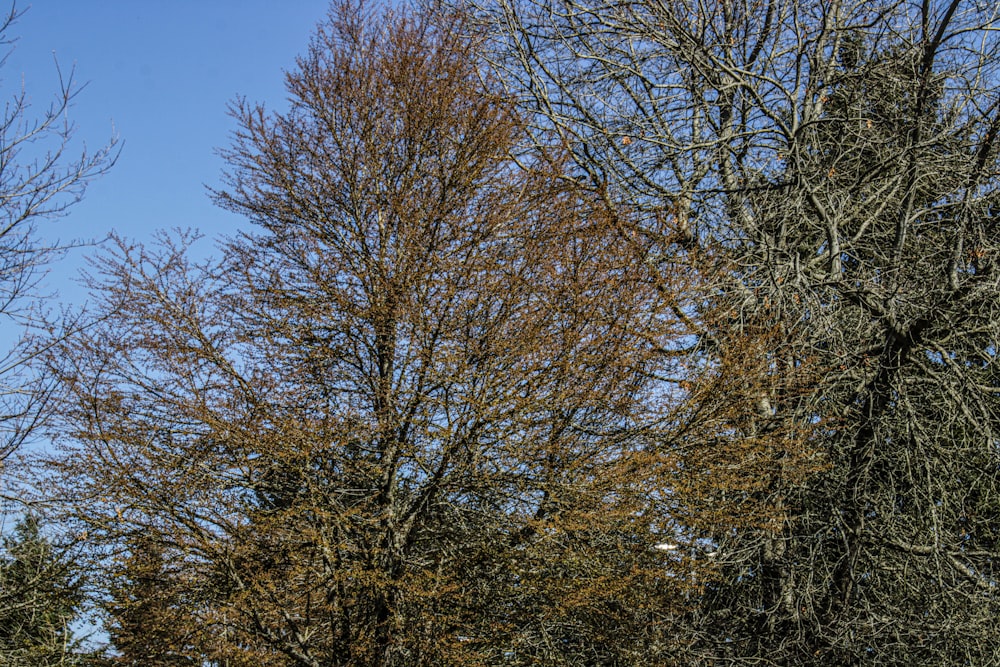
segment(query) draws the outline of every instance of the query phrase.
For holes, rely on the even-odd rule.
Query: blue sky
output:
[[[38,113],[47,106],[58,85],[56,59],[64,75],[74,68],[77,82],[86,85],[69,113],[78,128],[78,138],[94,148],[116,133],[123,142],[121,157],[110,173],[91,185],[84,200],[59,221],[41,225],[42,236],[49,239],[100,239],[113,229],[135,240],[149,240],[156,229],[197,227],[210,238],[232,233],[246,223],[212,205],[204,186],[217,185],[224,165],[214,151],[227,145],[235,124],[226,114],[227,102],[240,95],[276,110],[285,108],[283,72],[294,67],[294,58],[305,51],[314,26],[325,17],[329,0],[37,0],[17,6],[27,10],[8,35],[18,40],[0,75],[0,94],[6,102],[24,85]],[[49,291],[58,291],[62,302],[78,305],[87,295],[72,282],[88,251],[79,250],[54,266],[48,281]]]

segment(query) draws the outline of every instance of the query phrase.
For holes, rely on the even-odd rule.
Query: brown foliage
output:
[[[736,528],[782,521],[781,487],[813,469],[800,424],[752,410],[762,394],[793,402],[806,365],[783,369],[771,326],[744,330],[742,346],[719,358],[705,353],[699,341],[718,337],[722,318],[705,302],[713,262],[690,255],[666,264],[649,260],[656,249],[633,233],[628,211],[576,188],[565,176],[558,153],[520,154],[524,123],[479,75],[474,47],[455,26],[412,13],[370,15],[346,4],[335,9],[288,80],[292,108],[280,115],[241,102],[233,110],[242,127],[229,151],[229,189],[216,194],[221,205],[247,216],[258,230],[228,242],[218,263],[191,264],[187,235],[149,250],[124,243],[99,261],[92,286],[105,298],[101,321],[53,359],[66,383],[62,413],[73,440],[59,466],[78,501],[75,511],[100,544],[123,545],[137,532],[154,545],[161,566],[184,575],[183,617],[201,629],[197,643],[176,647],[194,659],[277,665],[604,664],[668,660],[678,650],[670,631],[715,567],[698,553]],[[680,542],[676,553],[652,548],[665,540]]]

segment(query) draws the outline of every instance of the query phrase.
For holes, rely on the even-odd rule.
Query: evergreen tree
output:
[[[81,580],[67,555],[60,552],[54,544],[41,534],[39,518],[29,515],[19,522],[11,535],[3,539],[3,553],[0,559],[0,662],[9,667],[40,667],[78,664],[80,657],[76,652],[79,643],[74,639],[70,626],[76,618],[82,599]]]

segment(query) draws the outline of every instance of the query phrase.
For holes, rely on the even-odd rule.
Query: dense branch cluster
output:
[[[511,87],[540,116],[539,137],[556,131],[570,146],[583,181],[647,212],[648,234],[662,234],[655,223],[663,210],[689,234],[688,253],[714,247],[734,268],[715,296],[740,314],[727,325],[738,330],[760,318],[796,334],[787,354],[813,360],[819,375],[805,397],[769,396],[772,409],[823,424],[812,441],[829,467],[783,492],[789,513],[780,538],[740,535],[744,557],[711,586],[692,636],[704,661],[763,659],[778,664],[852,664],[873,659],[882,664],[981,664],[996,652],[994,519],[997,496],[997,390],[993,373],[997,336],[996,134],[998,115],[996,17],[991,9],[965,2],[762,2],[658,3],[548,2],[481,4],[482,25],[494,36],[493,58]]]

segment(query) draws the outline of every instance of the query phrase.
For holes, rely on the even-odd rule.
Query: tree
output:
[[[750,530],[731,535],[720,581],[710,584],[687,632],[704,662],[763,660],[776,664],[988,663],[997,654],[996,615],[997,393],[993,368],[998,340],[995,219],[998,58],[994,16],[973,3],[741,1],[647,3],[539,2],[480,3],[481,25],[495,40],[495,63],[509,87],[534,114],[541,139],[558,132],[572,151],[581,181],[640,214],[640,233],[654,240],[681,234],[680,251],[696,256],[708,249],[726,258],[713,302],[732,313],[722,343],[737,340],[748,324],[786,331],[772,365],[775,381],[802,359],[811,359],[817,375],[806,395],[766,386],[764,412],[817,425],[814,442],[828,468],[799,482],[776,489],[789,513],[779,534]]]
[[[702,437],[682,410],[650,412],[649,380],[675,362],[661,348],[688,333],[684,311],[663,298],[692,281],[684,272],[651,274],[645,246],[630,241],[624,217],[562,179],[560,146],[536,154],[522,151],[523,121],[483,79],[472,41],[464,38],[455,21],[415,11],[370,13],[364,6],[336,5],[287,81],[292,107],[279,115],[240,101],[233,111],[241,127],[225,156],[232,170],[217,202],[246,216],[257,228],[225,244],[220,261],[196,266],[187,257],[188,234],[148,249],[125,243],[98,260],[90,286],[105,297],[93,326],[59,346],[50,361],[64,383],[59,407],[65,454],[53,462],[91,539],[134,583],[114,587],[112,638],[130,652],[139,627],[162,618],[187,618],[202,631],[171,639],[171,656],[212,664],[284,665],[607,664],[667,654],[673,618],[699,586],[689,554],[652,549],[680,531],[659,509],[685,496],[664,491],[680,467],[673,451],[655,448],[638,424],[671,423],[690,438]],[[166,574],[161,589],[139,585],[145,569]]]
[[[12,534],[3,540],[3,554],[0,558],[0,652],[4,664],[13,667],[35,667],[78,664],[77,645],[69,626],[77,617],[83,599],[80,574],[73,569],[68,555],[57,550],[51,542],[41,535],[38,518],[29,516],[18,523]]]
[[[378,12],[345,2],[335,6],[287,81],[292,107],[279,115],[240,101],[227,188],[214,194],[221,205],[246,216],[257,228],[224,244],[220,261],[191,264],[186,233],[147,249],[123,242],[96,262],[90,286],[105,299],[85,333],[56,347],[49,361],[63,383],[59,407],[64,456],[54,460],[73,512],[118,581],[106,581],[112,635],[126,663],[148,650],[140,630],[169,618],[186,627],[164,638],[165,654],[145,658],[234,665],[643,664],[691,661],[691,639],[680,632],[726,560],[713,554],[750,530],[774,540],[787,513],[783,490],[821,467],[807,441],[823,421],[759,409],[771,391],[783,406],[803,399],[814,368],[807,355],[785,354],[797,332],[715,298],[721,278],[736,270],[722,247],[693,248],[690,232],[664,218],[659,236],[647,232],[644,209],[620,205],[614,186],[582,190],[567,171],[568,144],[554,132],[543,146],[527,145],[525,121],[484,70],[461,17],[416,10]]]
[[[14,339],[16,329],[30,331],[45,324],[37,302],[39,295],[36,290],[48,264],[66,249],[57,244],[42,242],[37,235],[37,223],[59,217],[82,198],[86,185],[113,165],[116,157],[116,138],[91,154],[84,148],[74,157],[74,126],[67,121],[67,113],[80,90],[71,75],[62,80],[51,104],[38,117],[32,116],[31,99],[24,89],[13,94],[0,115],[0,315]],[[25,334],[0,357],[0,462],[8,458],[35,430],[51,390],[51,381],[36,374],[30,363],[38,351],[35,336]],[[10,31],[23,12],[13,5],[0,20],[0,45],[11,46]]]

